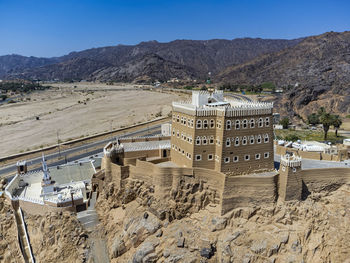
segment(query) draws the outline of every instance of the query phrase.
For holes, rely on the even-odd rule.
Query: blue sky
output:
[[[344,0],[293,0],[242,0],[238,1],[212,0],[202,0],[198,1],[190,0],[112,0],[0,0],[0,55],[11,54],[16,54],[48,57],[64,55],[72,51],[77,51],[89,48],[122,44],[136,44],[142,41],[156,40],[161,42],[165,42],[177,39],[204,39],[221,38],[230,39],[244,37],[277,38],[289,39],[320,34],[329,31],[341,31],[350,30],[350,1]]]

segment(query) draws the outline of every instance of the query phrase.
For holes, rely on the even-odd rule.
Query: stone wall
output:
[[[323,190],[331,190],[335,187],[336,188],[339,186],[350,182],[350,168],[330,168],[328,169],[315,169],[301,170],[301,176],[304,183],[307,187],[308,191],[313,192],[313,191],[317,192]]]
[[[19,205],[22,209],[24,211],[29,214],[36,215],[44,215],[49,212],[69,211],[75,211],[75,207],[55,207],[47,205],[43,205],[31,202],[23,201],[24,200],[19,200]]]
[[[277,175],[273,176],[234,176],[230,177],[226,176],[223,190],[221,208],[221,214],[225,214],[231,210],[240,207],[247,207],[255,205],[260,205],[266,203],[272,203],[276,201],[277,195]]]

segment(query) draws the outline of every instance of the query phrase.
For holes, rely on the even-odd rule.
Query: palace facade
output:
[[[266,171],[270,171],[274,169],[273,152],[273,115],[272,117],[273,104],[269,103],[232,100],[224,99],[223,92],[216,90],[211,92],[203,91],[193,91],[192,96],[192,101],[186,102],[173,102],[171,145],[171,160],[179,166],[184,167],[197,167],[204,168],[231,174],[245,174]]]

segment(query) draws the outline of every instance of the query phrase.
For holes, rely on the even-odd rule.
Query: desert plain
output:
[[[0,105],[0,157],[40,148],[54,144],[58,141],[62,142],[139,123],[162,116],[167,116],[171,110],[171,101],[182,99],[179,95],[172,93],[165,93],[158,89],[153,89],[149,86],[137,86],[130,84],[111,85],[88,83],[54,83],[52,88],[42,91],[36,91],[25,95],[18,103]]]

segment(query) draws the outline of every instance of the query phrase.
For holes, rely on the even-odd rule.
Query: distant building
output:
[[[279,124],[280,122],[280,114],[278,113],[273,113],[273,124]]]

